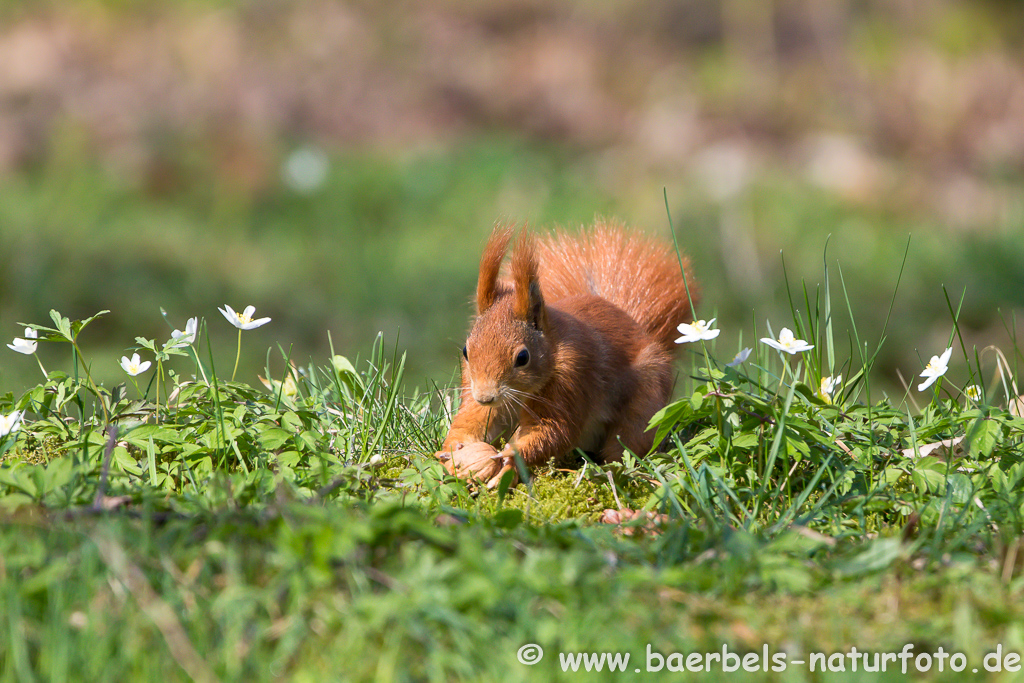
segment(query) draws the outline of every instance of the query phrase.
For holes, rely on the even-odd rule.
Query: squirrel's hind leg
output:
[[[599,454],[602,463],[621,462],[624,447],[639,456],[647,455],[653,445],[653,432],[647,430],[651,418],[666,405],[671,395],[673,375],[671,357],[658,345],[652,342],[637,354],[631,368],[633,374],[632,391],[614,420],[609,426]]]

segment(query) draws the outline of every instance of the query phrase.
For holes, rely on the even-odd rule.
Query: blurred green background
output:
[[[719,317],[718,357],[727,358],[767,330],[791,323],[782,264],[797,292],[803,279],[816,288],[828,262],[835,297],[841,294],[840,267],[862,339],[878,340],[909,234],[913,236],[877,378],[891,389],[946,345],[951,323],[942,286],[955,301],[966,288],[963,321],[967,344],[1012,346],[1009,331],[1024,300],[1024,6],[1017,1],[882,0],[695,0],[330,2],[318,0],[6,0],[0,7],[0,338],[20,335],[16,322],[46,323],[51,307],[75,319],[111,309],[81,340],[97,376],[107,384],[125,379],[116,362],[140,335],[163,341],[171,331],[158,312],[162,306],[176,328],[193,314],[207,318],[220,373],[233,362],[235,333],[215,307],[252,305],[274,322],[244,335],[241,379],[253,382],[271,346],[291,347],[297,362],[326,362],[329,330],[337,353],[364,356],[378,330],[407,353],[412,381],[446,383],[456,370],[481,245],[495,220],[511,219],[539,226],[584,224],[601,213],[667,236],[664,188],[681,244],[692,256],[705,293],[700,317]],[[0,390],[19,392],[40,377],[33,360],[0,347]],[[67,348],[41,344],[40,355],[48,369],[70,369]],[[849,317],[839,304],[836,329],[845,340]]]

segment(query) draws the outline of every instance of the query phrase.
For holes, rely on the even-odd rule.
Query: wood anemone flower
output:
[[[195,340],[197,332],[198,318],[192,317],[187,320],[184,332],[177,329],[172,330],[171,338],[171,342],[173,346],[183,346],[192,344]]]
[[[922,372],[920,376],[926,380],[918,385],[918,391],[923,391],[933,384],[938,378],[943,376],[948,371],[948,364],[952,351],[952,347],[948,347],[940,356],[932,356],[925,369]]]
[[[149,369],[151,365],[151,361],[141,361],[140,357],[138,353],[134,353],[130,359],[128,357],[122,356],[120,363],[121,366],[128,375],[134,377]]]
[[[19,411],[15,411],[6,416],[0,414],[0,437],[3,437],[17,430],[20,426],[23,416],[23,412]]]
[[[710,321],[698,320],[692,323],[684,323],[679,325],[677,329],[683,335],[674,342],[678,344],[710,340],[716,338],[720,333],[721,329],[710,329],[716,319],[711,319]]]
[[[234,311],[228,304],[224,308],[217,308],[230,323],[240,330],[248,330],[256,328],[270,322],[271,318],[267,317],[256,319],[252,317],[255,311],[255,306],[251,305],[247,306],[241,313]]]
[[[788,353],[792,355],[801,352],[812,350],[814,346],[801,339],[796,339],[792,331],[788,328],[783,327],[780,332],[779,339],[763,338],[760,341],[779,351]]]
[[[38,333],[34,328],[26,328],[24,338],[16,338],[7,346],[12,350],[26,355],[30,355],[36,352],[38,344],[36,340]]]

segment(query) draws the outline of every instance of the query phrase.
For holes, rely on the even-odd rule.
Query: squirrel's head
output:
[[[481,260],[476,303],[477,315],[463,351],[463,373],[468,376],[472,398],[482,405],[498,407],[536,393],[546,384],[554,367],[547,314],[539,284],[535,239],[525,231],[521,232],[513,249],[509,271],[510,281],[499,280],[498,275],[505,252],[512,237],[512,229],[499,226],[492,234],[486,246]]]

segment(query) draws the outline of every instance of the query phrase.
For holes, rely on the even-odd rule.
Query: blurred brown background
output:
[[[66,0],[9,0],[0,9],[0,333],[13,339],[19,322],[45,322],[50,307],[76,318],[111,309],[81,340],[100,377],[121,382],[116,360],[140,336],[167,338],[159,307],[179,329],[191,314],[208,318],[219,370],[233,361],[234,333],[214,307],[252,304],[275,321],[244,339],[246,382],[263,369],[267,347],[281,345],[300,362],[326,362],[328,330],[342,355],[364,354],[377,331],[408,353],[413,380],[447,382],[455,368],[481,244],[494,221],[507,217],[537,225],[578,225],[601,212],[667,236],[665,191],[682,246],[693,255],[706,294],[700,317],[718,316],[724,330],[715,353],[724,360],[772,326],[792,325],[782,258],[798,310],[805,312],[803,279],[812,303],[828,263],[842,359],[850,355],[844,281],[860,337],[874,345],[881,331],[909,236],[913,238],[878,371],[889,389],[945,346],[952,323],[942,286],[955,305],[967,291],[961,320],[968,344],[1013,346],[1014,312],[1024,305],[1024,4],[1007,0],[679,0],[576,2],[438,0],[382,3],[285,0]],[[4,349],[0,359],[0,394],[39,380],[34,362]],[[40,349],[48,369],[70,369],[65,348]]]

